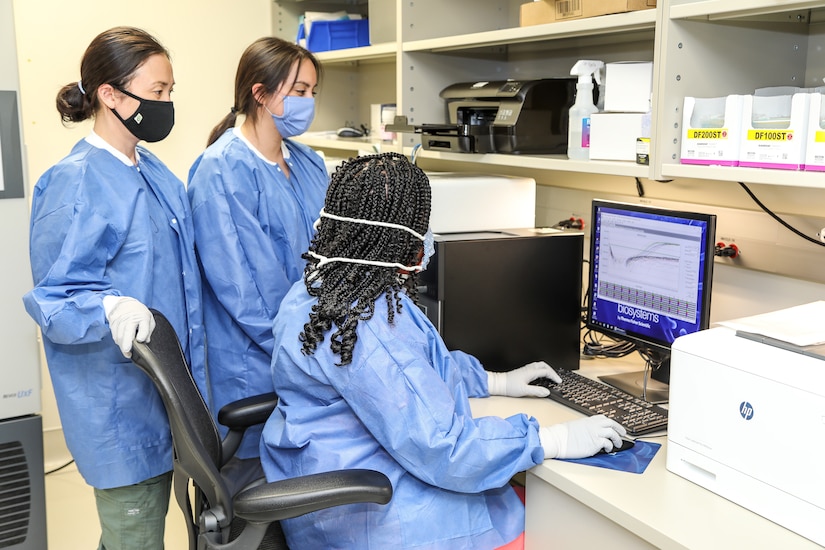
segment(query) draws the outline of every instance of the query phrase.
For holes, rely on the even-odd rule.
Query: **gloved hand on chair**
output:
[[[113,338],[125,357],[130,358],[131,354],[132,343],[135,339],[140,342],[149,342],[151,334],[155,327],[155,321],[153,315],[146,306],[135,298],[120,296],[104,296],[103,305]]]
[[[539,432],[540,441],[545,453],[545,459],[554,458],[583,458],[591,456],[603,449],[608,452],[621,446],[623,437],[627,435],[625,428],[613,420],[603,415],[596,415],[546,427],[540,427]]]
[[[489,395],[496,395],[514,397],[522,397],[526,396],[537,397],[547,397],[550,393],[548,389],[540,386],[530,385],[529,383],[538,378],[544,377],[549,378],[557,383],[561,383],[561,378],[545,361],[537,361],[509,372],[499,373],[488,371],[488,389]]]

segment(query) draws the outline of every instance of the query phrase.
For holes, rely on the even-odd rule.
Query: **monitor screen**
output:
[[[657,353],[663,360],[669,358],[670,345],[678,336],[702,330],[709,326],[711,290],[715,240],[715,214],[678,211],[664,208],[599,200],[594,200],[592,206],[589,278],[589,295],[587,300],[586,327],[613,337],[632,341],[642,351]],[[654,373],[654,378],[666,383],[669,373],[669,362],[667,372]]]

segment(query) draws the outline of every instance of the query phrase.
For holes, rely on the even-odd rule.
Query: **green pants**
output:
[[[98,550],[162,550],[164,546],[165,517],[168,510],[172,477],[173,473],[169,472],[134,485],[109,489],[94,489],[102,533]]]

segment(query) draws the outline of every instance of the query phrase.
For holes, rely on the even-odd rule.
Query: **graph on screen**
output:
[[[697,314],[697,302],[699,279],[699,270],[696,264],[702,236],[702,227],[690,225],[675,226],[671,221],[612,214],[603,211],[597,262],[599,269],[596,291],[599,299],[617,302],[686,321],[694,322]]]

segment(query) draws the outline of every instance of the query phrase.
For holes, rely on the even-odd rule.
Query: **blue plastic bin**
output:
[[[307,40],[307,49],[313,52],[317,52],[366,46],[370,46],[368,19],[354,20],[317,21],[312,23],[310,34]]]

